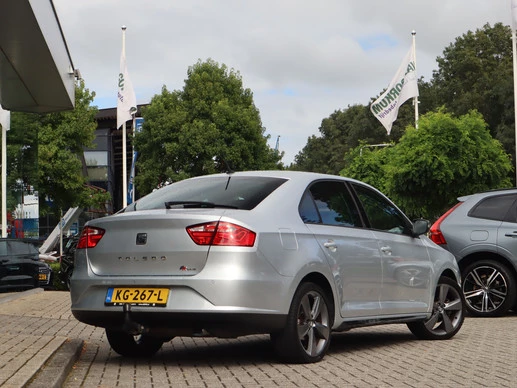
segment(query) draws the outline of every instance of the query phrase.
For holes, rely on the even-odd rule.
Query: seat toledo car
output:
[[[460,267],[462,275],[462,290],[464,294],[467,312],[474,316],[500,316],[515,308],[517,293],[517,189],[503,189],[479,193],[458,198],[457,204],[436,221],[431,228],[431,239],[455,255]]]
[[[426,236],[429,223],[423,220],[412,222],[387,198],[373,187],[352,179],[320,174],[289,171],[262,171],[210,175],[180,181],[151,193],[114,215],[88,222],[83,229],[75,255],[75,267],[71,280],[72,313],[79,321],[104,328],[111,347],[122,356],[151,356],[175,336],[210,336],[227,338],[260,333],[269,334],[279,356],[286,362],[307,363],[321,360],[328,349],[332,333],[375,324],[404,323],[420,339],[449,339],[457,333],[464,321],[464,306],[460,286],[459,269],[453,255],[431,242]]]

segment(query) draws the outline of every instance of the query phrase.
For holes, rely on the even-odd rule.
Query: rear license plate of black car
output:
[[[120,288],[109,288],[106,295],[105,302],[106,305],[121,305],[128,304],[141,306],[160,307],[166,306],[169,293],[169,289],[165,288],[127,288],[124,287]]]

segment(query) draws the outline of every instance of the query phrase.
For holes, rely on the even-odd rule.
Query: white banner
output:
[[[393,78],[385,92],[374,102],[370,106],[371,111],[387,130],[389,136],[393,123],[397,118],[399,108],[407,99],[419,96],[416,69],[416,62],[414,56],[414,51],[412,47],[405,57],[396,74]]]
[[[136,98],[132,84],[128,74],[124,50],[121,54],[120,65],[120,70],[118,82],[118,90],[117,113],[117,129],[121,127],[125,122],[132,119],[132,114],[136,113]]]

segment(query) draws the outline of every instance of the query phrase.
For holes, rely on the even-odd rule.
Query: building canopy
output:
[[[12,111],[19,111],[43,113],[73,109],[75,101],[75,71],[55,9],[51,0],[0,0],[0,103],[4,109]]]

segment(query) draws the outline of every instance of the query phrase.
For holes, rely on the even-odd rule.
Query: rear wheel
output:
[[[319,361],[323,358],[329,346],[331,337],[331,330],[333,319],[333,307],[328,297],[321,287],[313,283],[303,283],[299,287],[294,296],[291,304],[286,323],[286,327],[280,332],[271,334],[271,338],[274,344],[277,353],[285,362],[300,363],[310,363]]]
[[[460,287],[455,280],[445,277],[441,277],[438,282],[435,293],[432,315],[428,320],[408,323],[407,326],[414,335],[421,339],[431,340],[448,339],[455,335],[460,329],[464,321],[465,311],[464,303]]]
[[[162,346],[164,341],[159,338],[143,335],[137,335],[135,336],[122,331],[107,329],[105,331],[109,343],[113,350],[122,356],[135,358],[140,357],[149,357],[154,355]]]
[[[499,316],[507,313],[513,306],[515,302],[516,292],[516,287],[514,277],[505,265],[493,260],[483,260],[471,264],[464,269],[462,273],[463,282],[462,287],[465,298],[467,311],[474,316],[486,317]]]

